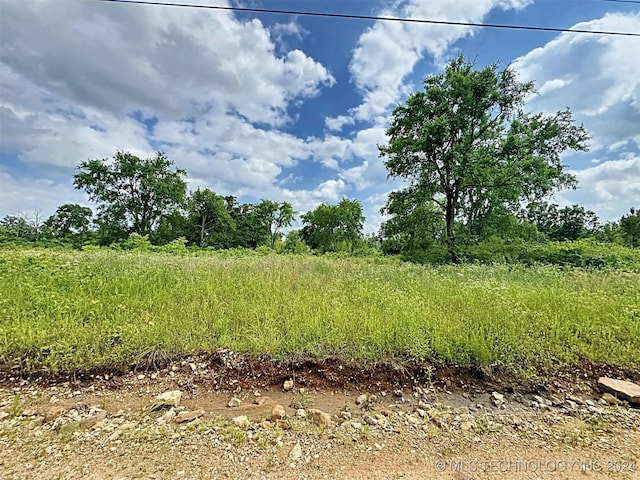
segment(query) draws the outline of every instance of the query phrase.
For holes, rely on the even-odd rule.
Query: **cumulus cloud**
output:
[[[606,161],[593,167],[570,172],[577,176],[579,183],[579,189],[572,191],[566,191],[556,194],[555,199],[560,205],[567,205],[578,204],[597,213],[602,221],[617,219],[628,212],[631,206],[640,206],[640,156],[628,154],[627,158]]]
[[[512,65],[523,81],[534,80],[539,90],[539,95],[529,99],[529,106],[534,111],[552,112],[570,106],[578,122],[582,122],[592,136],[592,149],[617,148],[631,140],[640,146],[640,64],[636,59],[640,46],[640,39],[629,37],[586,35],[563,33],[548,43],[515,60]],[[635,31],[640,23],[640,12],[607,14],[602,18],[577,24],[574,28],[594,30]]]
[[[474,32],[474,28],[466,27],[378,21],[361,35],[353,54],[350,66],[353,81],[363,96],[363,102],[352,111],[358,120],[369,120],[385,113],[389,107],[397,102],[401,94],[406,93],[409,87],[403,83],[406,77],[426,54],[432,54],[438,61],[455,41]],[[401,2],[399,7],[379,12],[384,16],[445,20],[461,22],[479,22],[494,8],[509,9],[522,9],[532,0],[460,0],[456,2],[411,0],[406,2]]]

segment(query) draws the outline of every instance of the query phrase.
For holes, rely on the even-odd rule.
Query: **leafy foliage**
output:
[[[132,232],[143,236],[152,233],[164,217],[183,204],[186,191],[186,184],[182,177],[187,173],[182,169],[172,170],[173,162],[159,151],[154,158],[142,159],[130,153],[118,151],[111,162],[107,159],[97,159],[81,162],[78,168],[79,172],[74,177],[74,184],[76,188],[85,190],[89,195],[90,200],[99,204],[98,219],[104,243],[109,243],[127,236]]]
[[[338,205],[321,204],[315,209],[301,216],[304,225],[301,231],[301,238],[311,248],[321,252],[344,251],[353,251],[361,237],[365,218],[362,213],[362,207],[359,201],[355,200],[342,199]]]
[[[582,126],[574,126],[571,113],[568,109],[548,116],[540,114],[532,115],[524,113],[523,106],[526,96],[534,92],[533,83],[520,83],[511,69],[499,71],[496,64],[477,70],[460,55],[446,66],[444,73],[427,77],[424,81],[424,90],[410,95],[405,105],[395,107],[388,132],[389,144],[379,148],[390,176],[407,180],[409,184],[402,192],[402,203],[412,207],[393,215],[411,217],[418,206],[429,205],[429,211],[438,210],[445,223],[444,237],[448,250],[449,261],[457,261],[455,222],[459,221],[471,232],[479,234],[493,211],[501,207],[515,208],[520,200],[541,198],[555,189],[575,185],[575,178],[565,172],[560,156],[567,149],[586,150],[587,135]],[[390,199],[386,210],[396,211],[397,196]]]

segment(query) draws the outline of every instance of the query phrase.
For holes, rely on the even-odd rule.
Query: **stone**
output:
[[[80,425],[83,428],[88,428],[92,427],[96,424],[105,420],[106,418],[106,411],[102,409],[98,408],[92,408],[89,413],[89,416],[81,420]]]
[[[241,428],[245,428],[249,427],[250,423],[249,418],[245,415],[241,415],[232,418],[232,423],[237,426]]]
[[[351,425],[355,430],[361,430],[362,428],[362,424],[359,422],[352,422]]]
[[[27,416],[27,417],[31,416],[35,416],[39,413],[38,412],[36,408],[27,408],[22,412],[22,416]]]
[[[613,395],[618,398],[625,400],[633,404],[640,404],[640,385],[627,381],[614,379],[606,377],[600,377],[598,380],[598,384],[599,388]]]
[[[294,381],[291,379],[289,379],[285,381],[283,385],[283,389],[286,391],[290,391],[293,390],[294,386]]]
[[[193,411],[183,411],[177,414],[175,418],[175,423],[184,423],[191,422],[201,417],[205,414],[205,411],[201,409]]]
[[[307,417],[307,413],[305,409],[301,408],[296,410],[296,416],[299,418],[305,418]]]
[[[234,408],[239,406],[242,402],[242,400],[236,397],[233,397],[228,403],[228,407],[230,408]]]
[[[176,410],[172,407],[172,408],[165,412],[162,416],[158,418],[157,422],[160,424],[167,424],[171,422],[177,415],[177,414]]]
[[[538,395],[534,395],[533,398],[536,403],[541,407],[548,407],[552,406],[552,402],[549,400]]]
[[[397,389],[393,391],[393,395],[398,398],[403,397],[403,393],[402,390],[398,389]]]
[[[332,424],[332,420],[330,415],[317,409],[308,409],[308,415],[312,420],[312,421],[318,425],[327,427],[331,427]]]
[[[166,406],[173,407],[178,407],[180,404],[182,393],[180,390],[173,390],[164,392],[158,395],[155,400],[154,405],[158,407]]]
[[[624,403],[613,395],[609,393],[604,393],[601,398],[601,401],[608,405],[621,405]]]
[[[501,407],[504,406],[505,402],[504,395],[494,391],[491,395],[491,400],[493,404],[497,407]]]
[[[5,419],[6,418],[10,416],[10,414],[6,412],[0,412],[0,421]]]
[[[260,406],[264,404],[270,398],[267,396],[256,396],[254,399],[254,404]]]
[[[286,414],[285,410],[283,406],[278,404],[275,404],[272,409],[271,414],[271,420],[274,421],[278,420],[283,419],[285,418]]]
[[[460,429],[463,431],[467,431],[472,429],[473,427],[473,423],[469,421],[464,421],[460,423]]]
[[[356,401],[355,401],[357,405],[362,405],[366,403],[367,401],[367,396],[366,394],[362,394],[357,397]]]
[[[374,426],[374,425],[378,425],[378,420],[375,418],[369,415],[365,415],[363,418],[364,422],[369,425]]]
[[[275,424],[276,428],[280,429],[285,430],[289,429],[290,427],[289,423],[285,420],[283,419],[279,419],[275,421]]]
[[[61,415],[65,413],[68,409],[68,408],[62,405],[58,404],[53,404],[49,406],[45,415],[45,419],[46,421],[50,421],[54,420]]]
[[[302,457],[302,448],[300,444],[301,443],[297,443],[292,449],[289,453],[290,460],[297,461]]]

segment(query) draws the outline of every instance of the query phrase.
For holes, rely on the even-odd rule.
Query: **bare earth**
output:
[[[556,388],[534,395],[487,382],[409,382],[369,377],[365,383],[321,381],[309,371],[290,376],[295,381],[291,391],[256,372],[243,376],[219,375],[216,365],[198,358],[152,372],[135,372],[115,377],[99,375],[84,379],[52,382],[5,377],[0,384],[0,478],[5,479],[281,479],[345,478],[350,479],[598,479],[603,478],[640,479],[640,411],[595,390],[593,381],[557,384]],[[179,389],[182,395],[178,407],[153,405],[158,394]],[[324,379],[340,377],[340,366],[323,373]],[[227,406],[233,397],[242,401],[235,407]],[[274,405],[284,406],[285,418],[281,417]],[[321,417],[313,408],[330,415]]]

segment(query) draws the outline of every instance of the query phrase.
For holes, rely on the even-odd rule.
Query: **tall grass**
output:
[[[121,367],[140,361],[141,356],[160,358],[227,347],[240,352],[284,357],[300,355],[370,362],[393,358],[471,366],[495,365],[515,371],[587,361],[640,368],[640,273],[613,271],[564,270],[552,267],[488,266],[426,267],[375,260],[279,256],[220,258],[105,251],[0,250],[0,367],[58,372],[96,367]]]

